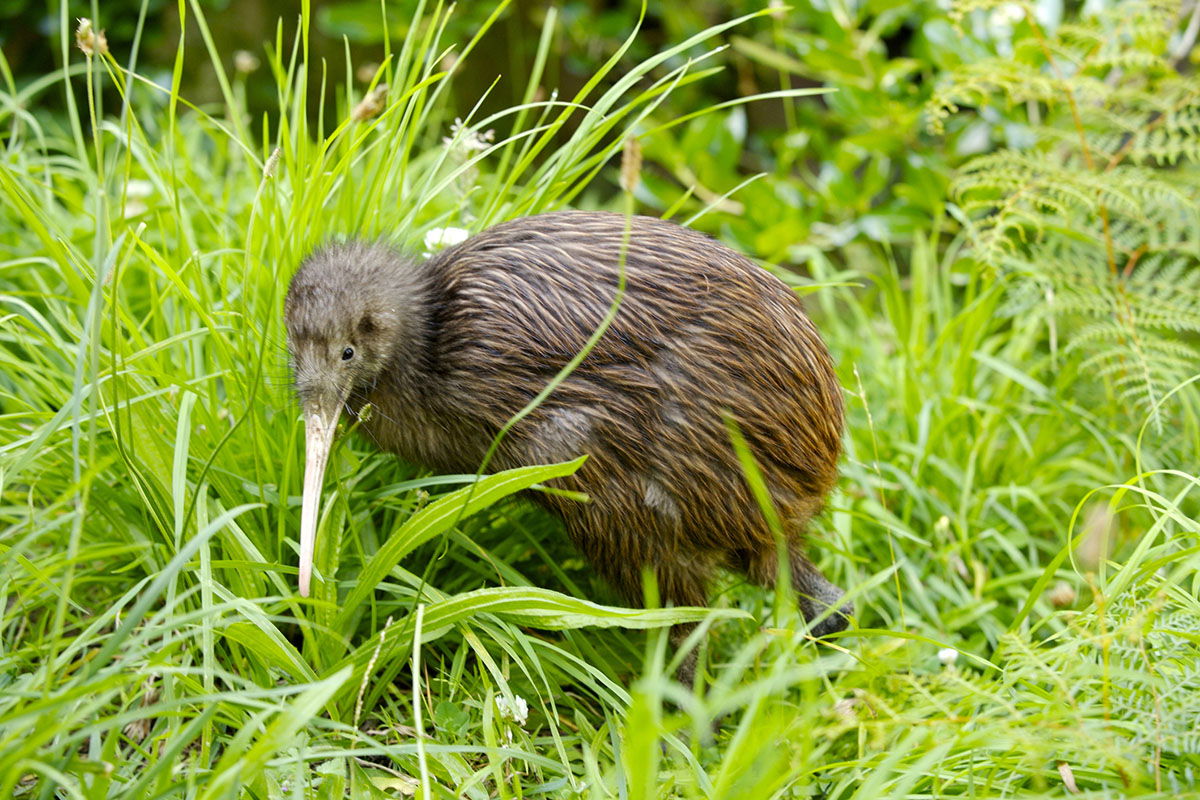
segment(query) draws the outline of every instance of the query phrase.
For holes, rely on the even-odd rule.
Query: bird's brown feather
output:
[[[537,498],[563,518],[574,541],[630,600],[640,600],[642,568],[656,571],[662,598],[678,604],[704,604],[711,571],[721,565],[739,568],[764,584],[774,579],[777,544],[747,486],[727,425],[730,419],[746,438],[786,527],[793,576],[815,615],[841,596],[803,556],[801,533],[836,481],[843,420],[841,390],[828,352],[791,289],[749,260],[699,233],[657,219],[633,217],[623,263],[627,287],[614,322],[583,361],[544,403],[513,429],[497,453],[497,468],[591,456],[583,468],[559,485],[589,494],[591,503],[542,494]],[[446,471],[474,471],[496,433],[580,351],[611,307],[618,288],[626,218],[613,213],[559,212],[505,222],[442,252],[422,264],[397,261],[401,277],[375,276],[403,284],[407,296],[397,298],[413,332],[369,387],[354,395],[352,409],[370,401],[378,411],[363,423],[372,438],[407,459]],[[329,259],[319,253],[304,267],[318,274]],[[829,629],[845,624],[836,613]]]

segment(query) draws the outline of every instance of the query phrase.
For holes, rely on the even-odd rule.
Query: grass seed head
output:
[[[381,113],[385,107],[388,90],[387,84],[379,84],[360,101],[353,110],[351,116],[354,121],[365,121],[374,117]]]
[[[642,150],[639,142],[633,137],[629,137],[625,141],[622,155],[620,177],[620,185],[623,191],[631,193],[637,188],[642,164]]]
[[[75,34],[76,44],[83,53],[90,57],[96,55],[106,55],[109,51],[104,29],[96,31],[91,20],[87,18],[80,18]]]

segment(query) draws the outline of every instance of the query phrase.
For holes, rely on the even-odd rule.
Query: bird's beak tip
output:
[[[299,564],[299,594],[303,597],[309,596],[321,487],[336,424],[336,415],[329,417],[318,410],[306,410],[306,461],[303,485]]]

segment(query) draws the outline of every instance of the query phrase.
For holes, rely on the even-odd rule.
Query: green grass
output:
[[[327,580],[309,601],[294,592],[303,428],[287,386],[280,303],[290,271],[313,244],[332,235],[386,236],[418,251],[427,229],[453,224],[476,230],[510,217],[601,201],[592,189],[626,139],[682,119],[666,110],[671,88],[702,79],[715,62],[700,38],[621,74],[615,56],[577,97],[533,100],[551,37],[545,34],[512,135],[480,151],[440,141],[457,115],[479,131],[498,123],[447,106],[443,6],[431,4],[377,78],[392,87],[381,115],[354,122],[352,87],[324,87],[334,110],[310,127],[307,82],[322,77],[300,41],[275,41],[267,65],[279,87],[279,106],[257,138],[214,42],[179,59],[214,59],[226,102],[203,110],[121,68],[128,55],[89,59],[71,49],[69,71],[0,95],[3,156],[0,178],[0,594],[0,797],[381,797],[794,798],[1067,797],[1067,774],[1085,797],[1177,797],[1195,791],[1200,770],[1200,601],[1196,444],[1135,427],[1102,394],[1080,406],[1082,376],[1049,352],[1043,322],[1006,314],[1005,287],[971,261],[951,227],[922,233],[901,253],[855,248],[810,261],[807,303],[838,361],[849,410],[844,478],[813,546],[828,577],[853,592],[859,626],[827,645],[808,641],[788,604],[729,580],[715,598],[702,663],[710,685],[700,694],[675,682],[662,626],[694,612],[620,609],[547,517],[505,496],[576,466],[550,465],[484,478],[424,475],[343,436],[331,461],[317,562]],[[67,80],[88,98],[64,117],[36,111]],[[679,219],[706,209],[681,196]],[[528,718],[505,712],[526,701]]]

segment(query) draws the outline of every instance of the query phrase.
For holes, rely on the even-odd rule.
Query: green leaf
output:
[[[514,623],[549,630],[558,630],[588,627],[616,627],[630,629],[656,628],[711,618],[751,618],[750,614],[741,610],[686,607],[662,609],[636,609],[605,606],[550,590],[531,587],[492,587],[441,598],[425,607],[421,641],[427,643],[437,639],[459,624],[481,614],[493,614]],[[413,642],[413,617],[408,616],[391,624],[332,668],[339,671],[353,665],[355,673],[341,694],[350,693],[362,684],[367,666],[380,671],[387,662],[406,655]],[[430,587],[426,590],[434,597],[440,596],[436,589]]]
[[[522,467],[485,477],[475,483],[447,495],[412,515],[382,546],[363,569],[355,586],[346,598],[335,625],[339,630],[345,625],[356,608],[365,601],[393,567],[399,564],[402,558],[421,544],[448,530],[459,520],[477,512],[510,495],[548,480],[573,474],[585,461],[586,455],[572,461],[553,465]]]
[[[273,666],[287,673],[295,679],[302,681],[312,681],[317,679],[316,675],[292,645],[280,633],[277,629],[269,625],[264,617],[263,621],[234,623],[221,631],[227,638],[237,642]]]
[[[680,607],[661,609],[641,609],[605,606],[550,590],[532,587],[495,587],[462,593],[428,607],[424,623],[432,629],[439,624],[448,624],[482,613],[495,614],[516,623],[549,630],[559,630],[586,627],[611,627],[645,629],[703,620],[711,616],[726,618],[752,618],[749,613],[734,609],[713,609],[701,607]]]
[[[441,700],[434,709],[433,716],[434,725],[441,733],[458,736],[466,732],[471,723],[471,716],[464,711],[460,705],[448,700]]]

